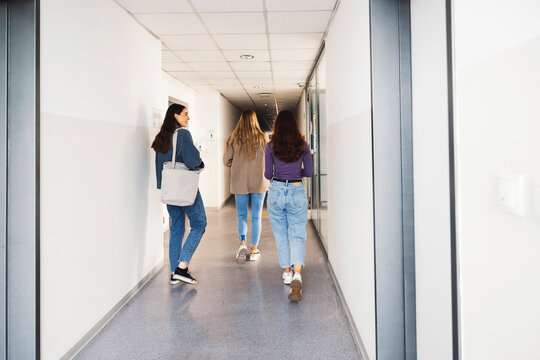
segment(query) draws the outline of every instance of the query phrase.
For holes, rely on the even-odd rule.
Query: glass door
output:
[[[326,155],[327,151],[326,142],[327,135],[326,130],[326,83],[325,79],[326,69],[325,54],[323,53],[320,57],[316,72],[317,72],[317,92],[318,114],[318,142],[317,161],[319,189],[318,198],[319,196],[318,215],[318,226],[319,234],[325,247],[328,233],[327,224],[327,168]]]
[[[318,121],[318,102],[316,78],[316,73],[315,71],[309,83],[308,92],[308,117],[309,121],[308,128],[310,136],[310,146],[313,159],[313,176],[311,182],[311,218],[317,229],[319,229],[319,213],[318,215],[320,201],[319,190],[320,182],[319,184],[318,165]]]

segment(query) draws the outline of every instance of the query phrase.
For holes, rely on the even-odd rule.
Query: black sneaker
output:
[[[181,281],[179,280],[174,278],[174,274],[175,273],[171,274],[170,280],[170,284],[173,285],[175,285],[179,283]]]
[[[178,267],[177,267],[171,277],[171,283],[172,285],[172,281],[176,280],[177,281],[181,281],[189,284],[193,284],[193,285],[197,284],[197,281],[190,273],[186,267],[186,269],[182,269]]]

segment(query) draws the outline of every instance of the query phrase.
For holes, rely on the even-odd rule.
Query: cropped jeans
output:
[[[171,219],[169,246],[169,258],[171,271],[174,271],[180,262],[189,263],[195,251],[198,246],[206,228],[207,220],[204,206],[200,192],[198,191],[194,204],[190,206],[183,206],[167,205],[167,209]],[[185,216],[187,215],[190,225],[190,231],[182,247],[182,244],[185,233]]]
[[[272,181],[268,193],[268,209],[271,225],[276,242],[278,253],[278,257],[281,268],[288,268],[295,264],[300,264],[304,267],[305,257],[305,252],[307,235],[306,228],[308,216],[307,213],[307,198],[303,184],[294,185],[293,183],[288,183]]]
[[[261,233],[261,222],[263,204],[266,192],[262,193],[236,194],[235,197],[238,226],[238,233],[240,237],[245,236],[247,232],[248,204],[250,197],[251,199],[251,220],[252,224],[251,233],[251,246],[258,246]]]

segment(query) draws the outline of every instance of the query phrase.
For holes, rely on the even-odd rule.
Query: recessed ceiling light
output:
[[[259,89],[261,89],[265,87],[263,86],[254,86],[254,88]]]
[[[269,93],[259,93],[259,96],[262,97],[270,97],[271,94]]]
[[[253,55],[245,54],[243,55],[241,55],[240,58],[245,59],[253,59],[254,57]]]

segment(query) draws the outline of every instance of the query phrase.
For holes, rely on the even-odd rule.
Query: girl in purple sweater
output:
[[[275,121],[271,142],[267,144],[265,152],[265,177],[271,180],[268,196],[268,211],[271,225],[276,241],[280,266],[284,269],[282,276],[284,283],[291,286],[288,298],[292,301],[300,301],[302,297],[302,280],[301,273],[305,258],[305,244],[307,237],[306,229],[307,219],[307,200],[302,177],[311,177],[313,173],[312,158],[308,144],[304,140],[299,131],[295,117],[292,112],[284,110],[279,112]]]

